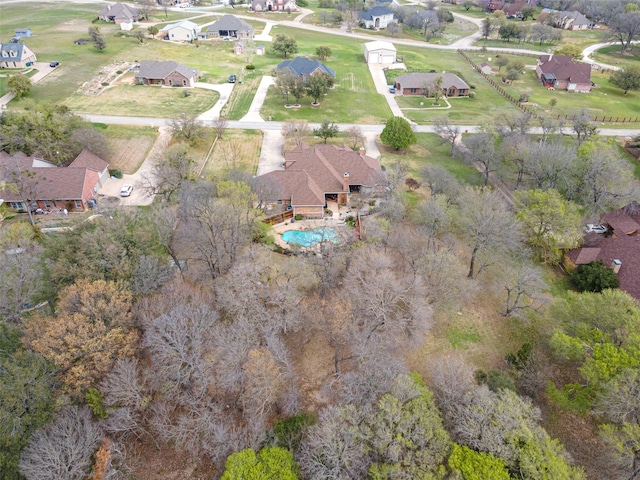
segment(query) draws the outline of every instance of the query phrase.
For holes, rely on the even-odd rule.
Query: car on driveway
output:
[[[133,189],[133,185],[129,184],[124,184],[126,185],[123,185],[120,191],[120,196],[123,197],[129,197],[131,194]]]
[[[51,61],[53,62],[49,62],[51,63],[49,64],[51,68],[55,68],[55,67],[59,66],[60,63],[57,61]]]
[[[230,75],[228,80],[230,84],[231,83],[236,83],[237,78],[236,75]]]
[[[394,94],[396,93],[396,89],[395,85],[394,85],[390,87],[389,90],[390,93]]]
[[[603,225],[593,224],[588,224],[584,229],[585,233],[592,233],[605,234],[608,230],[607,226]]]

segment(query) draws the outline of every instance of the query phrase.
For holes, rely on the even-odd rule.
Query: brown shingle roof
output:
[[[632,202],[632,203],[621,209],[605,213],[602,217],[602,221],[608,224],[613,228],[614,232],[617,236],[626,235],[632,235],[640,233],[640,212],[637,212],[637,202]]]
[[[543,74],[553,74],[558,80],[567,81],[571,83],[591,84],[590,73],[591,75],[591,66],[587,64],[579,64],[573,63],[571,56],[555,55],[541,55],[539,58],[539,67]]]
[[[108,167],[108,163],[88,150],[89,149],[84,149],[68,167],[87,168],[98,172],[102,172]]]
[[[293,205],[299,206],[306,205],[325,205],[325,193],[338,193],[343,192],[343,173],[349,173],[349,185],[374,186],[379,183],[382,177],[379,161],[367,156],[362,156],[347,147],[339,147],[331,145],[318,145],[311,147],[302,145],[285,154],[285,160],[289,166],[284,170],[274,171],[258,177],[260,182],[270,185],[273,190],[273,195],[280,199],[291,199]]]

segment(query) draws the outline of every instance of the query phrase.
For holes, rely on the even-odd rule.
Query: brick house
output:
[[[143,60],[140,65],[140,69],[135,76],[136,83],[143,85],[150,85],[180,87],[193,87],[196,81],[197,75],[197,70],[191,68],[173,61],[153,61]]]
[[[591,66],[587,64],[574,63],[571,56],[551,55],[542,55],[538,58],[536,68],[536,73],[543,87],[582,93],[589,93],[592,88],[592,83],[590,78],[591,70]]]
[[[260,12],[267,11],[297,11],[298,8],[294,0],[253,0],[250,5],[250,11]]]
[[[451,97],[464,96],[468,95],[470,87],[461,79],[456,75],[449,73],[409,73],[396,78],[395,82],[396,92],[406,95],[425,95],[425,90],[430,90],[435,88],[439,80],[441,80],[440,87],[444,95]],[[430,92],[429,96],[433,96]]]
[[[322,144],[311,147],[302,145],[285,154],[285,170],[277,170],[257,177],[257,181],[265,194],[267,204],[293,210],[293,215],[300,215],[313,218],[322,218],[328,199],[345,206],[351,193],[361,193],[366,195],[378,193],[385,185],[384,176],[378,160],[365,155],[364,151],[356,152],[345,146],[341,147]]]
[[[140,14],[138,10],[126,4],[117,2],[113,5],[108,5],[101,10],[98,14],[99,19],[107,22],[119,24],[124,23],[132,23],[140,20]]]
[[[18,179],[23,179],[21,193],[14,188],[8,187],[0,191],[0,197],[10,208],[20,211],[26,211],[30,204],[31,209],[40,208],[44,210],[55,208],[71,210],[84,210],[97,204],[97,196],[105,182],[109,177],[108,164],[85,148],[68,167],[59,167],[38,157],[25,155],[21,152],[11,155],[0,151],[0,180],[4,180],[8,184],[19,184]]]

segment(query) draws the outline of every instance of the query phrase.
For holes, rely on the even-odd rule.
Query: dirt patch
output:
[[[77,91],[78,94],[84,95],[95,96],[99,95],[108,87],[114,83],[117,82],[120,77],[127,74],[130,68],[134,68],[134,64],[130,62],[117,61],[101,68],[98,75],[94,77],[91,81],[84,83]]]
[[[196,461],[184,453],[178,453],[173,446],[161,446],[160,451],[152,445],[140,443],[134,443],[128,454],[127,463],[133,475],[129,478],[140,480],[207,480],[215,477],[211,474],[216,470],[214,465],[202,460]]]
[[[117,139],[111,140],[112,149],[115,153],[111,157],[109,163],[111,169],[117,169],[126,174],[131,174],[135,173],[146,158],[155,141],[155,138],[146,137],[142,136],[129,139]]]

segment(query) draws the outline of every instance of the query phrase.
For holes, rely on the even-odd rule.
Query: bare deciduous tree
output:
[[[542,305],[543,301],[542,292],[547,287],[538,268],[526,262],[516,266],[515,270],[509,274],[505,281],[504,285],[506,292],[504,316],[509,316],[517,314],[527,309],[537,309]]]
[[[461,127],[452,125],[447,117],[439,117],[434,119],[434,125],[435,133],[440,136],[442,140],[447,142],[451,144],[450,156],[454,154],[455,143],[461,132]]]
[[[345,132],[346,136],[349,140],[349,146],[354,150],[358,149],[365,146],[366,140],[364,134],[359,126],[354,125],[346,129]]]
[[[198,118],[196,114],[187,114],[183,113],[178,117],[173,118],[169,120],[169,127],[173,138],[193,145],[200,141],[204,137],[205,133],[204,125]]]
[[[22,453],[19,466],[20,472],[29,480],[57,480],[61,479],[76,480],[82,480],[86,478],[91,465],[91,457],[98,447],[102,434],[100,427],[92,420],[89,408],[72,406],[63,408],[53,422],[35,432]]]
[[[496,170],[499,164],[499,157],[496,153],[495,148],[495,138],[491,135],[486,133],[482,133],[468,139],[465,144],[465,150],[464,155],[465,159],[468,163],[478,165],[481,169],[485,187],[488,183],[490,174]]]
[[[307,138],[310,132],[310,128],[306,120],[291,120],[284,122],[282,128],[282,135],[286,138],[292,139],[297,146],[304,144],[305,139]]]
[[[193,159],[187,146],[183,144],[175,144],[159,153],[153,162],[152,171],[148,174],[142,174],[139,186],[142,189],[149,195],[158,195],[168,202],[177,194],[184,181],[188,179],[190,175]]]
[[[212,123],[215,130],[218,138],[222,138],[228,126],[228,120],[223,117],[219,116],[219,117],[213,120]]]

